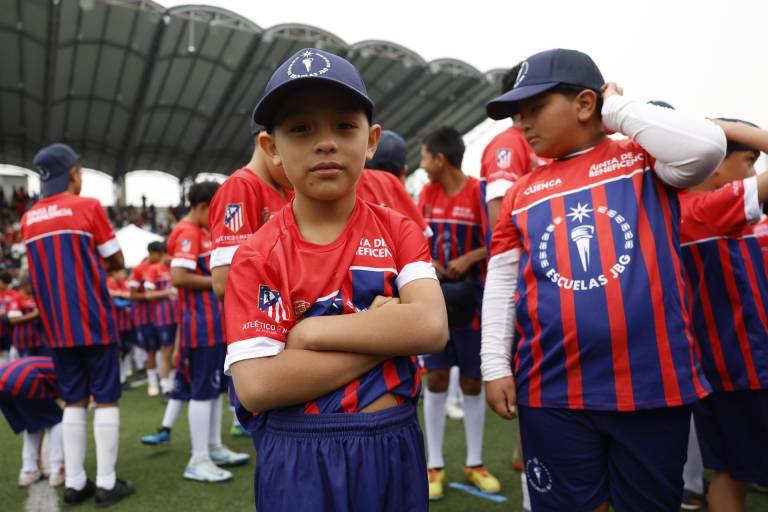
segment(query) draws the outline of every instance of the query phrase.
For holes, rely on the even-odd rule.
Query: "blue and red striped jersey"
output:
[[[310,244],[301,237],[291,208],[284,208],[251,239],[239,247],[231,266],[225,297],[228,350],[225,371],[229,371],[230,365],[242,360],[277,355],[285,346],[288,332],[301,318],[355,313],[366,310],[377,295],[396,297],[399,290],[412,280],[435,277],[425,238],[416,223],[389,209],[358,200],[346,227],[337,240],[327,245]],[[417,401],[420,388],[420,371],[415,357],[393,357],[334,392],[289,409],[298,413],[357,413],[386,393],[392,393],[400,402]]]
[[[186,347],[193,348],[211,346],[224,343],[223,324],[221,305],[211,289],[191,289],[179,288],[179,327],[180,343]],[[167,248],[172,257],[171,267],[179,267],[203,276],[210,276],[209,259],[212,245],[210,234],[205,230],[186,220],[181,220],[175,226],[168,239]]]
[[[20,352],[40,347],[43,345],[42,332],[42,327],[39,316],[32,319],[19,323],[13,324],[12,343]],[[8,318],[18,318],[38,310],[34,297],[18,292],[14,292],[9,303]]]
[[[505,194],[520,177],[529,173],[539,165],[545,165],[549,160],[538,157],[527,142],[523,133],[519,128],[512,126],[495,136],[485,148],[481,157],[480,180],[484,203],[496,199],[501,199]]]
[[[0,338],[7,338],[12,336],[12,327],[8,321],[7,316],[8,311],[15,292],[11,289],[6,290],[0,290]]]
[[[46,338],[53,348],[112,344],[118,340],[116,314],[107,289],[107,278],[102,258],[107,258],[121,250],[104,210],[96,199],[84,198],[66,192],[42,199],[23,215],[21,223],[21,230],[27,251],[27,258],[34,296],[40,310]]]
[[[128,298],[119,298],[113,296],[112,299],[116,309],[117,314],[118,332],[122,333],[134,330],[133,322],[132,304]],[[130,290],[127,279],[118,283],[118,282],[110,276],[107,283],[108,289],[111,293],[120,292],[129,296]]]
[[[694,332],[707,378],[716,391],[768,389],[768,276],[759,242],[750,223],[758,220],[762,212],[758,202],[755,178],[733,182],[715,191],[698,193],[685,193],[680,196],[682,214],[681,235],[683,260],[689,285]]]
[[[53,399],[60,396],[57,379],[52,358],[50,357],[35,356],[18,359],[0,366],[0,394],[32,400],[40,400]]]
[[[178,312],[178,299],[174,297],[168,297],[156,300],[149,301],[150,311],[150,318],[153,325],[160,327],[165,327],[177,324]],[[144,284],[148,289],[158,291],[166,291],[172,289],[170,270],[170,266],[163,262],[159,262],[150,266],[147,273],[147,279]]]
[[[519,403],[534,407],[629,411],[689,404],[705,396],[711,390],[694,352],[679,245],[680,210],[676,192],[662,183],[654,171],[655,160],[634,141],[606,139],[595,147],[568,158],[552,162],[521,178],[504,198],[492,240],[491,259],[515,249],[520,251],[513,364]]]
[[[128,282],[128,286],[132,289],[143,295],[146,291],[145,286],[149,270],[152,264],[146,259],[132,269]],[[151,307],[148,301],[142,300],[134,300],[131,307],[132,320],[134,327],[142,327],[150,324],[150,317]]]

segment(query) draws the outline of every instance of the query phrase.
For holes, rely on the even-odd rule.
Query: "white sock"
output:
[[[440,468],[444,467],[443,454],[443,443],[445,424],[446,419],[445,412],[445,407],[447,396],[446,392],[439,393],[430,391],[426,388],[424,399],[424,410],[425,432],[427,440],[428,452],[428,468]]]
[[[0,365],[4,364],[9,361],[9,351],[5,350],[0,350]]]
[[[233,408],[232,413],[232,425],[237,426],[241,426],[241,425],[237,416],[237,414],[235,410]]]
[[[123,357],[122,362],[122,371],[127,378],[133,374],[132,368],[132,364],[131,353],[128,353]]]
[[[521,480],[523,503],[523,510],[528,511],[532,510],[531,506],[530,497],[527,484],[527,479],[526,474],[524,469],[521,475]]]
[[[209,448],[217,448],[222,446],[221,434],[222,422],[222,396],[220,393],[215,400],[212,400],[212,408],[210,421],[209,442]]]
[[[159,382],[158,381],[158,372],[157,368],[153,368],[151,369],[147,369],[148,386],[151,387],[157,387]]]
[[[704,494],[703,477],[703,463],[693,418],[692,415],[691,421],[687,455],[687,460],[683,470],[684,489],[699,494]]]
[[[132,352],[133,357],[136,368],[140,369],[143,368],[145,363],[147,359],[147,354],[145,350],[138,346],[134,346]]]
[[[49,429],[48,434],[49,466],[50,473],[57,473],[61,471],[61,467],[64,461],[64,455],[62,431],[62,424],[58,423]]]
[[[167,404],[161,426],[169,429],[173,428],[175,424],[183,406],[183,401],[175,399],[171,399]]]
[[[80,490],[85,487],[87,478],[84,466],[87,442],[87,409],[82,407],[66,407],[63,412],[62,425],[62,435],[64,446],[64,455],[66,480],[65,487]]]
[[[39,468],[38,464],[40,441],[41,441],[42,431],[35,433],[31,433],[25,430],[23,434],[22,461],[22,471],[30,473],[38,470]]]
[[[464,416],[463,420],[465,429],[465,435],[467,451],[466,460],[466,466],[477,466],[482,464],[483,439],[485,414],[486,410],[484,392],[477,395],[464,395]]]
[[[453,366],[450,371],[448,394],[448,400],[455,403],[461,403],[462,399],[462,393],[460,388],[459,377],[459,369],[457,366]]]
[[[173,381],[169,378],[161,378],[160,383],[160,387],[163,394],[172,392],[173,390]]]
[[[95,409],[94,426],[94,434],[96,447],[97,469],[97,475],[96,486],[105,489],[110,489],[114,488],[116,479],[115,469],[118,453],[120,416],[118,407],[101,407]]]
[[[188,413],[190,436],[192,447],[192,457],[195,459],[209,456],[209,452],[208,448],[211,419],[211,409],[213,405],[213,400],[190,400],[188,408]]]

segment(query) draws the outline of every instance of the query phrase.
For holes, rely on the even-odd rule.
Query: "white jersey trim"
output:
[[[405,287],[409,283],[418,279],[430,279],[437,280],[435,269],[431,262],[417,261],[406,264],[402,269],[396,279],[396,284],[399,290]]]
[[[197,262],[195,261],[183,258],[173,258],[171,262],[171,268],[178,267],[185,268],[194,272],[197,268]]]
[[[472,226],[478,226],[481,224],[474,222],[455,220],[451,219],[435,218],[427,218],[425,221],[430,222],[461,225]]]
[[[733,240],[744,240],[752,238],[759,238],[754,234],[750,234],[738,237],[722,236],[716,236],[699,239],[686,242],[680,244],[681,247],[685,247],[702,243],[724,239]]]
[[[245,360],[266,357],[271,357],[277,355],[283,351],[286,343],[262,336],[252,338],[235,342],[228,345],[224,366],[224,374],[231,376],[230,368],[234,363]]]
[[[212,269],[217,267],[230,265],[236,252],[240,245],[236,245],[232,246],[228,246],[218,247],[211,252],[210,265]]]
[[[760,221],[762,214],[762,209],[758,199],[757,177],[751,177],[744,180],[744,198],[745,216],[748,223],[754,223]]]
[[[97,246],[97,249],[102,258],[108,258],[121,250],[120,244],[117,238],[113,238],[102,244]]]
[[[23,316],[22,312],[17,310],[12,310],[7,313],[7,317],[10,318],[17,318]]]
[[[486,204],[493,200],[503,198],[507,191],[513,186],[514,182],[506,179],[500,179],[489,183],[486,187]]]
[[[58,230],[56,231],[49,232],[27,239],[24,243],[27,245],[31,243],[40,239],[63,234],[72,234],[84,236],[91,238],[93,237],[93,233],[88,232],[79,230]]]

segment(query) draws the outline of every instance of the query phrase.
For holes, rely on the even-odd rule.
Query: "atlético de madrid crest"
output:
[[[236,233],[243,227],[243,203],[231,203],[226,205],[225,213],[224,224],[231,232]]]

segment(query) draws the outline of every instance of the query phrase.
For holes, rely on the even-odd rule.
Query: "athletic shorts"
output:
[[[11,428],[17,434],[25,430],[31,433],[35,433],[54,426],[62,421],[63,412],[54,399],[32,400],[11,396],[5,393],[0,393],[0,409],[5,417]]]
[[[603,503],[608,501],[615,512],[679,512],[683,493],[683,468],[687,455],[687,444],[690,428],[691,410],[689,406],[628,412],[592,411],[519,406],[519,416],[526,475],[532,510],[539,512],[590,512]]]
[[[415,405],[406,404],[374,413],[303,414],[268,412],[263,433],[257,437],[258,462],[255,473],[255,497],[257,510],[292,512],[302,510],[337,512],[427,511],[429,506],[423,436],[419,427]]]
[[[173,346],[175,342],[175,338],[176,334],[177,326],[175,323],[170,325],[160,326],[154,326],[154,333],[157,339],[160,348],[168,346]]]
[[[727,472],[733,479],[744,482],[752,482],[768,487],[768,390],[752,390],[748,391],[715,392],[693,406],[695,421],[704,467],[717,471]]]
[[[458,366],[462,375],[479,379],[482,379],[480,364],[481,331],[473,329],[470,325],[462,328],[450,328],[450,337],[445,347],[441,352],[426,355],[422,358],[427,371],[449,369],[454,366]]]
[[[43,356],[52,357],[52,349],[45,344],[23,350],[19,350],[19,356],[22,358],[38,356]]]
[[[53,353],[53,359],[59,386],[63,400],[68,404],[79,402],[87,399],[92,395],[97,404],[104,404],[117,402],[121,395],[120,372],[120,349],[119,344],[97,346],[66,348],[54,348]]]
[[[12,338],[9,334],[9,336],[0,336],[0,351],[5,351],[10,349],[12,345]]]
[[[189,385],[189,395],[191,400],[209,400],[216,399],[219,394],[227,390],[227,380],[224,375],[223,370],[226,353],[226,345],[218,344],[212,347],[201,347],[189,349],[185,349],[187,370],[186,374]]]
[[[121,346],[121,352],[123,356],[129,353],[134,345],[137,344],[136,335],[135,329],[124,331],[120,331],[119,334]]]

